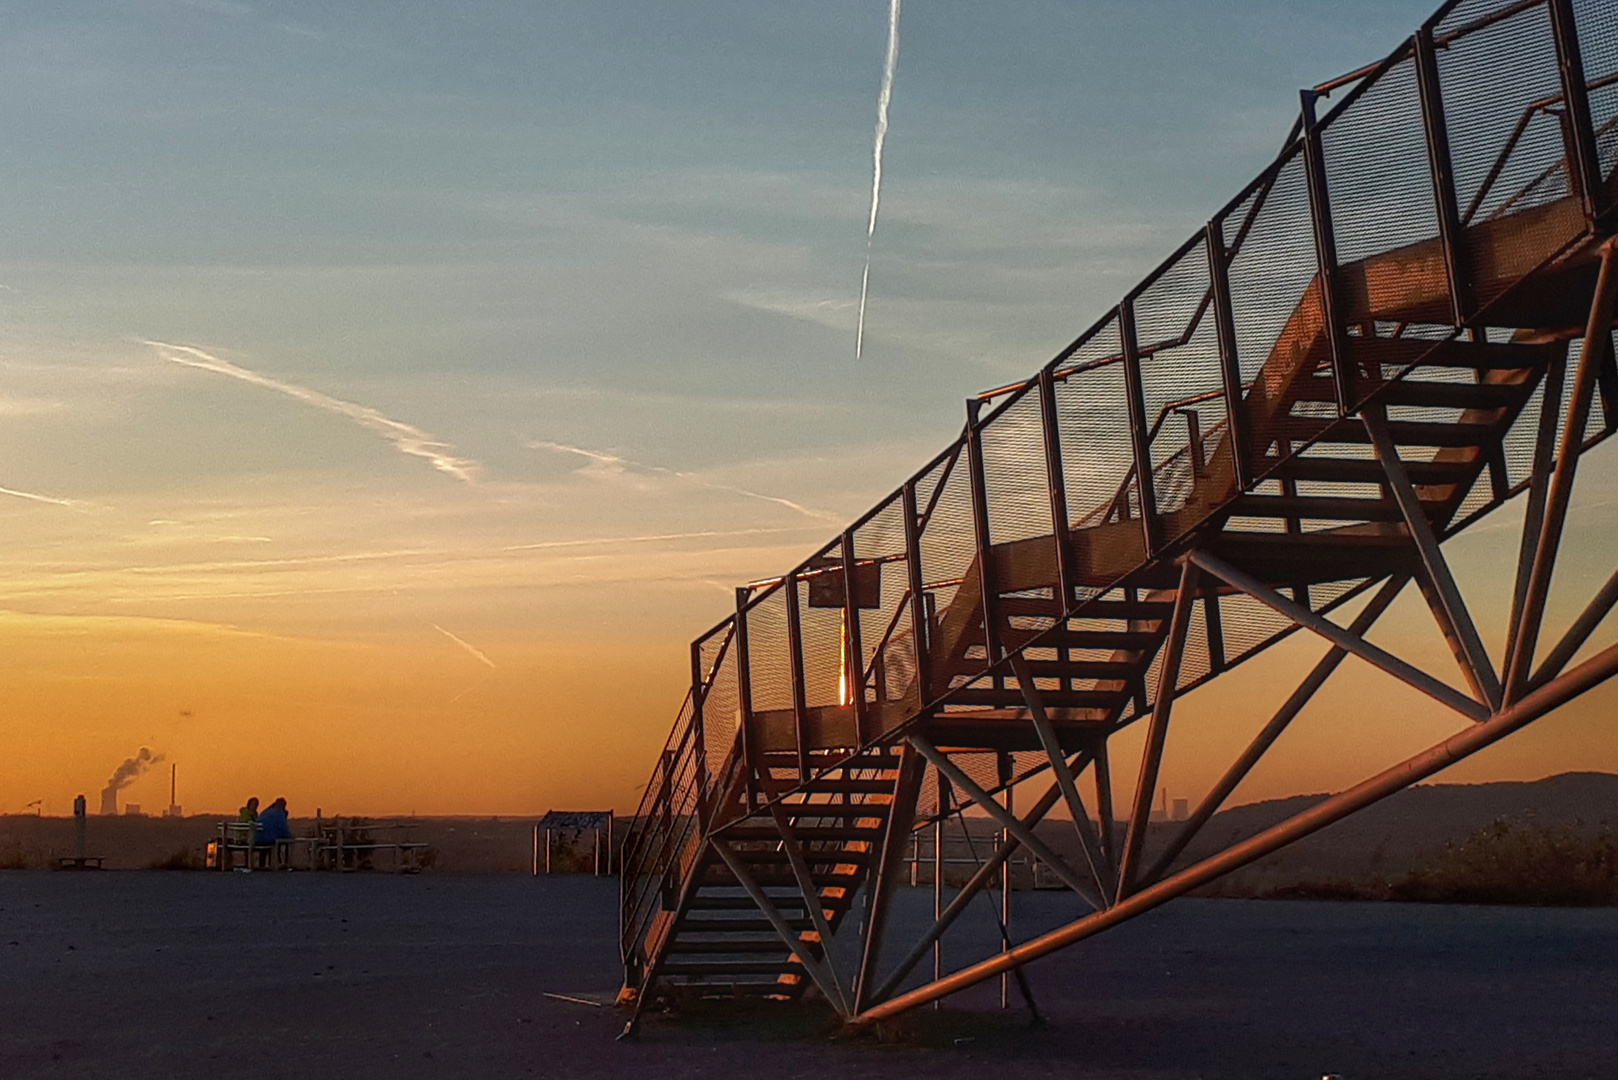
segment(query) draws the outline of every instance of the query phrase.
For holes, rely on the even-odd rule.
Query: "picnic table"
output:
[[[417,822],[397,821],[380,822],[358,817],[328,819],[317,818],[309,834],[262,843],[255,838],[255,823],[238,821],[218,822],[218,837],[208,845],[206,864],[211,870],[281,870],[304,869],[351,871],[377,869],[377,856],[385,852],[390,858],[386,868],[395,872],[412,873],[421,871],[421,854],[429,845],[411,838]]]

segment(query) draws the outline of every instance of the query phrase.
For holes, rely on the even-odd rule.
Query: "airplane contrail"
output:
[[[374,408],[338,399],[314,390],[270,378],[213,356],[199,349],[156,341],[145,341],[171,362],[220,374],[281,393],[320,409],[341,415],[387,438],[401,453],[425,459],[436,469],[464,482],[474,483],[479,467],[476,461],[453,456],[451,445],[436,439],[414,426],[389,418]]]
[[[459,646],[474,658],[492,670],[497,670],[497,666],[490,658],[481,651],[456,635],[440,626],[433,624],[433,628]]]
[[[695,474],[638,462],[619,456],[546,440],[526,440],[525,445],[532,449],[544,449],[581,456],[610,471],[634,468],[688,480],[708,489],[726,492],[783,506],[814,520],[840,523],[845,519],[840,515],[807,507],[788,499],[761,493],[736,486],[705,480]]]
[[[71,508],[75,504],[71,501],[20,490],[0,487],[0,494],[28,500]]]
[[[510,552],[614,544],[645,543],[687,539],[724,538],[754,535],[789,533],[805,527],[793,528],[756,528],[725,530],[711,530],[629,536],[603,537],[584,539],[539,542],[501,547],[502,551]]]
[[[873,185],[868,224],[867,250],[861,286],[856,341],[856,361],[862,357],[863,337],[874,232],[879,209],[883,151],[889,123],[889,110],[899,45],[899,27],[901,0],[890,0],[888,36],[879,100],[873,152]]]

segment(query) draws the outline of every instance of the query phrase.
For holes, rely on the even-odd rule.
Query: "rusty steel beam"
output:
[[[1189,559],[1205,570],[1302,626],[1314,632],[1453,709],[1478,721],[1488,718],[1489,710],[1484,706],[1404,661],[1278,593],[1209,553],[1199,551],[1191,554]]]
[[[1509,703],[1523,687],[1532,665],[1571,495],[1599,369],[1608,346],[1615,311],[1618,307],[1618,266],[1614,266],[1618,237],[1606,241],[1601,248],[1601,263],[1553,470],[1550,478],[1543,515],[1512,654],[1507,658],[1505,698]]]
[[[1511,734],[1618,673],[1618,648],[1616,644],[1563,676],[1531,692],[1482,723],[1469,726],[1457,734],[1351,788],[1157,884],[1144,889],[1111,908],[1094,913],[1031,940],[1004,954],[997,955],[861,1012],[849,1024],[857,1029],[947,996],[1084,939],[1156,907],[1173,898],[1250,863],[1436,773]]]

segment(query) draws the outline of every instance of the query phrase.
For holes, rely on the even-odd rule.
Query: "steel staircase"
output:
[[[1179,873],[1175,858],[1294,715],[1290,701],[1173,838],[1151,833],[1149,810],[1175,697],[1233,668],[1301,627],[1334,642],[1297,709],[1349,652],[1373,662],[1482,726],[1508,720],[1561,670],[1533,669],[1542,539],[1525,543],[1504,666],[1497,672],[1456,590],[1438,545],[1510,499],[1527,493],[1531,522],[1556,514],[1559,470],[1613,431],[1618,415],[1605,244],[1618,190],[1618,14],[1601,2],[1450,2],[1386,60],[1305,94],[1303,117],[1279,159],[1103,319],[1030,380],[971,399],[962,436],[899,489],[790,573],[738,589],[737,613],[692,643],[693,688],[654,773],[624,853],[622,940],[626,1002],[749,995],[796,998],[812,985],[844,1017],[865,1020],[950,991],[955,982],[893,997],[918,951],[882,979],[882,929],[909,830],[950,810],[941,787],[977,803],[1062,876],[1095,910],[1096,924],[1224,864],[1213,859]],[[1408,581],[1416,582],[1456,657],[1467,692],[1426,675],[1358,638]],[[1133,807],[1115,830],[1107,738],[1142,719],[1149,725]],[[1027,830],[1060,799],[1072,810],[1085,861],[1069,867]],[[1041,772],[1055,781],[1019,822],[995,797]],[[827,944],[846,922],[859,928],[857,971]],[[1093,805],[1085,808],[1075,777],[1093,769]],[[1420,161],[1386,160],[1414,134]],[[1365,600],[1351,626],[1327,618]]]

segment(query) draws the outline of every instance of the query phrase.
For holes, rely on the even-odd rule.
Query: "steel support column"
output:
[[[1576,20],[1572,0],[1549,0],[1553,37],[1555,41],[1566,121],[1571,140],[1568,175],[1583,205],[1587,220],[1593,223],[1603,208],[1600,203],[1602,175],[1581,51],[1577,35]]]
[[[1153,702],[1153,709],[1142,757],[1132,810],[1119,867],[1115,902],[1124,899],[1132,888],[1144,847],[1163,752],[1176,693],[1184,645],[1197,590],[1198,568],[1188,560],[1183,565]]]
[[[868,992],[878,964],[894,892],[903,863],[904,844],[910,835],[915,816],[916,805],[925,771],[925,762],[909,744],[902,744],[894,797],[890,806],[877,859],[873,860],[874,881],[868,890],[860,965],[854,987],[855,1009],[863,1009],[869,1002]]]
[[[1614,265],[1618,244],[1617,237],[1602,245],[1602,260],[1557,453],[1547,493],[1544,513],[1535,547],[1533,563],[1511,655],[1507,658],[1506,701],[1512,701],[1523,687],[1531,669],[1572,490],[1600,365],[1610,344],[1611,327],[1618,302],[1618,266]]]
[[[945,777],[1045,863],[1070,888],[1094,907],[1102,907],[1101,898],[1093,894],[1090,886],[1057,854],[980,786],[962,771],[923,736],[912,734],[909,742]]]
[[[1223,805],[1225,801],[1335,671],[1348,653],[1340,645],[1333,645],[1210,790],[1152,866],[1142,877],[1146,883],[1155,883],[1171,867],[1172,863]],[[1389,579],[1348,628],[1353,634],[1364,635],[1397,596],[1409,579],[1402,575]]]
[[[871,1003],[885,1000],[935,945],[950,926],[1022,844],[1013,833],[999,846],[994,854],[977,870],[947,907],[940,905],[935,908],[934,924],[911,948],[868,999]],[[1058,800],[1060,793],[1058,784],[1053,782],[1021,819],[1025,826],[1030,829],[1043,819]],[[1070,771],[1082,772],[1084,755],[1080,753],[1068,761]]]
[[[1116,882],[1112,880],[1111,868],[1102,853],[1098,835],[1079,794],[1075,780],[1067,765],[1067,757],[1047,716],[1031,670],[1022,653],[1013,653],[1010,659],[1037,735],[1074,823],[1077,836],[1090,868],[1099,895],[1103,900],[1116,894]]]
[[[1289,844],[1428,777],[1490,745],[1618,674],[1617,644],[1547,685],[1535,690],[1481,724],[1472,725],[1452,737],[1315,806],[1153,886],[1144,889],[1109,909],[1097,912],[1020,945],[1007,954],[995,956],[866,1010],[851,1020],[859,1028],[944,997],[1053,952],[1127,920],[1199,886],[1264,857]]]
[[[1141,513],[1143,542],[1147,556],[1155,555],[1159,545],[1159,534],[1154,475],[1150,443],[1148,439],[1149,421],[1146,414],[1143,382],[1132,302],[1126,301],[1117,308],[1126,388],[1126,395],[1136,483]],[[1127,506],[1127,489],[1123,495]]]
[[[1501,703],[1501,684],[1440,547],[1420,499],[1411,482],[1388,428],[1385,406],[1378,403],[1366,407],[1362,417],[1385,475],[1388,487],[1400,509],[1406,527],[1421,560],[1426,580],[1437,603],[1430,605],[1447,639],[1452,643],[1463,673],[1477,696],[1494,712]]]
[[[841,987],[820,960],[816,958],[747,869],[723,841],[713,841],[711,846],[799,961],[831,1006],[842,1016],[849,1015]],[[823,948],[829,952],[830,942],[823,942]]]
[[[1231,256],[1224,243],[1222,218],[1207,223],[1205,231],[1220,365],[1221,383],[1224,391],[1237,486],[1245,490],[1254,481],[1253,466],[1252,426],[1246,403],[1240,369],[1234,311],[1229,279]]]

